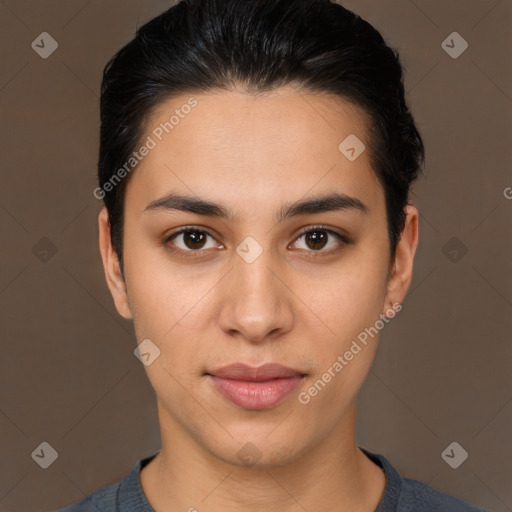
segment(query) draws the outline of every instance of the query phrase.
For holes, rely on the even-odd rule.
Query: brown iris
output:
[[[186,246],[190,249],[200,249],[203,247],[207,237],[207,234],[196,230],[189,230],[183,232],[183,239]],[[190,241],[190,243],[187,242]]]
[[[311,241],[312,243],[308,245],[309,248],[317,250],[323,248],[328,238],[327,233],[324,231],[317,230],[319,231],[311,231],[305,234],[306,241]]]

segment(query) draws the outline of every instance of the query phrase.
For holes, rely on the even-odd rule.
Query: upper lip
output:
[[[254,367],[241,363],[234,363],[215,370],[207,374],[212,375],[222,378],[247,381],[254,381],[259,382],[277,378],[302,377],[306,374],[302,372],[276,363],[270,363],[264,364],[258,367]]]

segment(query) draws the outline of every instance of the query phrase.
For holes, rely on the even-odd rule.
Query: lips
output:
[[[303,377],[305,373],[287,367],[276,363],[268,363],[258,367],[253,367],[240,363],[235,363],[210,372],[209,375],[213,375],[221,378],[252,382],[261,382],[274,379],[296,377]]]
[[[303,381],[307,374],[275,363],[270,363],[257,367],[252,367],[239,362],[216,370],[207,374],[215,389],[226,399],[238,407],[248,410],[259,410],[268,409],[276,406],[292,393]]]

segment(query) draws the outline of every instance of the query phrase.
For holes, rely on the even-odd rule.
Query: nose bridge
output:
[[[229,274],[228,293],[220,315],[221,327],[227,332],[239,331],[246,339],[254,341],[261,341],[272,332],[278,330],[285,331],[290,328],[292,317],[286,292],[286,288],[275,275],[277,266],[272,260],[272,254],[269,249],[265,249],[252,238],[248,236],[238,247],[233,259],[233,269]]]

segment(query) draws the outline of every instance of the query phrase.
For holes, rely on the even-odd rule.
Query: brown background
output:
[[[98,249],[96,216],[101,204],[94,197],[99,125],[98,106],[101,71],[112,54],[133,37],[136,27],[166,9],[171,3],[157,0],[48,0],[5,0],[0,3],[2,147],[0,306],[2,332],[0,442],[1,450],[0,511],[50,511],[76,501],[95,490],[125,477],[137,460],[160,449],[154,392],[133,352],[136,345],[131,325],[117,314],[105,283]],[[343,3],[376,26],[391,45],[399,49],[406,69],[408,97],[427,150],[426,172],[417,185],[414,201],[421,211],[420,240],[413,284],[399,316],[384,330],[374,366],[359,396],[358,444],[386,456],[401,473],[495,512],[512,511],[512,351],[510,342],[512,322],[512,203],[503,192],[512,185],[511,164],[512,77],[511,44],[512,0],[464,0],[352,0]],[[44,440],[53,446],[59,457],[48,469],[41,469],[30,455]],[[30,45],[45,30],[56,39],[60,47],[47,59],[42,59]],[[440,454],[454,440],[470,454],[457,470],[448,466]],[[440,45],[455,30],[469,43],[469,49],[453,60]]]

